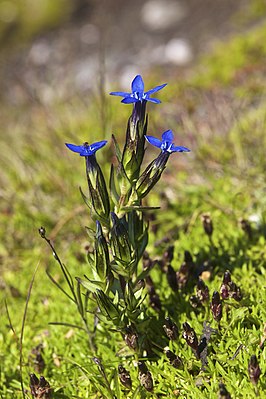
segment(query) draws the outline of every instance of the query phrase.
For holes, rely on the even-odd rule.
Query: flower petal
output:
[[[111,92],[108,94],[112,95],[126,97],[130,96],[130,93],[124,92]]]
[[[159,139],[152,136],[149,136],[145,135],[145,139],[151,144],[154,146],[159,147],[157,148],[161,148],[162,143],[160,139],[159,141]]]
[[[157,104],[162,102],[158,99],[153,98],[149,98],[149,97],[148,95],[146,99],[145,97],[146,101],[149,101],[153,103],[156,103]]]
[[[137,98],[131,97],[130,96],[125,98],[121,101],[121,102],[125,104],[135,103],[139,101]]]
[[[94,153],[101,148],[106,145],[107,141],[108,140],[102,140],[104,141],[96,142],[94,143],[89,146],[89,151],[90,149],[91,153]]]
[[[132,86],[131,84],[132,89],[132,93],[137,92],[141,94],[143,94],[144,88],[144,83],[142,78],[141,75],[137,75],[132,82]]]
[[[168,83],[157,86],[156,87],[152,89],[147,91],[145,94],[149,95],[154,93],[160,90],[166,86],[167,84]]]
[[[74,152],[80,153],[83,152],[84,148],[84,145],[78,145],[80,146],[76,145],[67,143],[64,144],[68,147],[67,148]]]
[[[169,130],[165,131],[162,135],[162,141],[167,142],[171,144],[173,142],[174,136],[172,130]]]
[[[90,146],[83,146],[83,148],[81,152],[80,151],[80,156],[90,156],[94,154],[94,153],[95,152],[91,151]]]
[[[187,148],[182,146],[171,146],[170,150],[172,151],[170,152],[190,152],[190,149]]]

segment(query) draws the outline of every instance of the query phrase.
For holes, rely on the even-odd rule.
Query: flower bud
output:
[[[97,288],[95,296],[97,303],[103,316],[105,316],[108,320],[112,320],[115,325],[119,325],[120,319],[121,314],[120,313],[118,306],[114,304],[110,298],[101,290]]]
[[[105,237],[104,237],[101,225],[99,221],[96,221],[96,230],[94,248],[94,264],[93,268],[95,272],[96,276],[95,276],[97,280],[105,281],[110,271],[110,266],[109,251],[107,243]]]
[[[108,224],[108,220],[110,211],[110,207],[109,198],[104,177],[101,169],[97,162],[95,155],[85,156],[86,167],[86,171],[87,179],[90,195],[91,202],[90,204],[81,190],[81,193],[86,204],[89,206],[93,213],[93,217],[97,219],[106,224]]]
[[[145,111],[145,106],[144,109],[144,116],[142,113],[141,105],[136,105],[134,108],[133,115],[129,118],[128,123],[126,135],[126,140],[122,156],[122,164],[127,177],[130,182],[132,182],[138,178],[140,169],[143,159],[144,155],[144,151],[145,141],[144,135],[147,129],[147,119],[144,125]]]
[[[114,257],[118,260],[128,264],[132,259],[132,249],[130,243],[129,236],[127,230],[122,221],[118,218],[114,212],[111,212],[112,227],[110,231],[111,238],[110,243],[113,253]]]
[[[159,180],[163,171],[165,168],[170,155],[170,153],[168,152],[161,152],[157,158],[152,161],[141,175],[137,181],[136,185],[136,189],[139,199],[144,198]]]

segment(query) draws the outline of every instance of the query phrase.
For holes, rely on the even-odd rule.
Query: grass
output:
[[[243,298],[239,303],[232,299],[224,301],[220,326],[214,321],[208,304],[196,309],[191,306],[190,298],[195,292],[195,282],[192,277],[185,289],[173,292],[169,286],[166,275],[157,264],[151,275],[163,307],[159,313],[149,306],[150,324],[154,347],[153,355],[146,363],[154,381],[154,392],[150,393],[140,386],[135,354],[126,347],[120,335],[112,331],[111,326],[102,324],[98,328],[96,342],[102,366],[96,363],[85,332],[72,326],[80,323],[75,307],[50,281],[46,273],[47,267],[57,282],[65,285],[59,268],[51,253],[41,240],[37,231],[41,224],[45,226],[61,258],[75,277],[89,273],[85,248],[91,243],[83,226],[90,224],[90,218],[79,194],[78,185],[85,187],[84,165],[64,149],[64,141],[75,142],[100,139],[100,114],[93,100],[90,105],[77,99],[70,104],[35,105],[30,112],[3,106],[3,122],[1,128],[1,222],[0,241],[1,273],[0,378],[0,393],[2,398],[21,398],[20,341],[25,306],[34,270],[38,267],[32,288],[26,316],[22,347],[22,373],[26,397],[30,397],[29,386],[29,373],[44,375],[53,389],[53,398],[156,398],[160,397],[217,398],[220,382],[225,385],[232,398],[250,398],[263,397],[265,382],[262,377],[256,387],[251,383],[248,373],[248,364],[251,356],[256,354],[261,368],[261,378],[265,373],[265,348],[260,348],[260,343],[265,333],[265,271],[266,255],[265,246],[266,224],[265,181],[265,107],[264,44],[266,34],[265,23],[258,28],[218,47],[214,54],[200,62],[182,83],[169,84],[168,93],[160,95],[163,101],[161,108],[150,107],[150,129],[166,130],[165,120],[176,133],[176,144],[186,145],[193,149],[188,157],[173,156],[160,184],[160,191],[151,193],[150,204],[162,206],[151,222],[150,240],[147,249],[152,259],[161,259],[169,245],[174,245],[173,269],[178,271],[183,260],[184,251],[190,251],[197,271],[204,270],[205,282],[211,294],[221,286],[224,271],[230,270],[234,282],[241,287]],[[188,321],[199,337],[203,334],[203,321],[208,321],[215,331],[208,345],[208,364],[204,370],[182,336],[182,324]],[[118,137],[122,140],[128,109],[109,99],[110,107],[107,131],[119,131]],[[133,389],[129,392],[118,382],[117,367],[121,363],[131,372]],[[164,317],[169,315],[175,322],[179,331],[177,341],[169,341],[163,330]],[[182,359],[183,368],[175,370],[162,350],[167,346]],[[209,211],[215,228],[211,240],[203,229],[201,215]],[[108,148],[99,159],[107,170],[112,159],[112,149]],[[252,237],[240,227],[240,218],[250,221]],[[35,355],[32,351],[40,344],[45,368]],[[88,316],[92,326],[94,317]],[[59,326],[48,323],[66,323]],[[232,52],[240,56],[231,57]]]

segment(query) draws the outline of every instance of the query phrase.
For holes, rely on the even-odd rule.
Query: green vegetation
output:
[[[27,41],[48,28],[53,28],[59,25],[63,21],[67,19],[73,9],[73,5],[70,0],[42,0],[37,2],[32,0],[0,0],[0,44],[18,44],[18,37],[20,43]]]
[[[91,243],[85,229],[91,221],[78,189],[79,185],[85,189],[84,165],[64,149],[64,142],[101,141],[101,117],[95,101],[88,105],[78,99],[70,104],[35,105],[30,112],[2,106],[3,115],[0,134],[1,150],[0,162],[1,176],[0,256],[1,260],[0,293],[0,398],[22,398],[20,379],[20,340],[27,295],[34,272],[37,267],[26,316],[22,350],[22,373],[26,397],[31,397],[29,389],[29,374],[44,375],[53,389],[53,398],[139,398],[152,397],[218,398],[219,383],[224,384],[233,399],[262,397],[266,388],[264,379],[260,378],[258,385],[252,383],[247,369],[252,355],[256,355],[261,369],[261,378],[266,372],[265,349],[261,343],[265,337],[266,308],[265,279],[266,252],[265,137],[266,118],[265,103],[265,54],[266,24],[261,24],[259,28],[219,45],[213,54],[194,67],[187,81],[174,85],[170,82],[166,93],[161,94],[163,105],[159,108],[150,104],[148,110],[151,117],[150,131],[160,137],[161,132],[169,127],[176,132],[176,144],[186,145],[193,150],[186,158],[180,156],[172,157],[156,191],[151,193],[149,205],[161,205],[161,211],[154,211],[150,223],[151,235],[147,250],[151,259],[161,260],[169,245],[174,245],[174,257],[170,265],[177,273],[183,261],[185,251],[190,251],[195,266],[185,287],[175,292],[170,288],[164,266],[154,265],[151,276],[162,306],[159,312],[149,305],[150,329],[154,332],[152,356],[148,357],[146,364],[153,377],[154,389],[152,394],[140,386],[135,353],[127,347],[120,334],[113,332],[110,325],[101,324],[97,332],[96,344],[102,367],[94,362],[85,331],[71,327],[81,323],[75,307],[49,279],[46,273],[47,267],[57,283],[65,284],[58,265],[38,234],[38,228],[42,225],[46,227],[48,237],[52,238],[57,251],[73,276],[82,276],[90,273],[85,254]],[[231,271],[232,280],[241,288],[243,298],[239,302],[231,298],[223,301],[223,315],[219,323],[213,319],[209,302],[196,308],[192,306],[190,297],[196,294],[196,275],[200,270],[210,293],[220,290],[225,270]],[[204,320],[215,330],[208,343],[207,365],[202,370],[202,363],[182,337],[183,323],[187,322],[201,338]],[[109,98],[107,132],[114,131],[122,143],[129,108]],[[128,390],[119,383],[117,368],[120,363],[131,372],[132,390]],[[167,315],[177,324],[178,332],[176,340],[168,340],[163,327]],[[182,367],[175,369],[162,349],[166,347],[182,359]],[[201,218],[206,212],[210,213],[213,225],[213,235],[205,234]],[[99,163],[106,161],[106,172],[113,155],[111,146],[98,156]],[[88,315],[92,330],[94,320],[93,315]],[[48,323],[66,323],[65,327]],[[151,299],[147,293],[146,304]]]

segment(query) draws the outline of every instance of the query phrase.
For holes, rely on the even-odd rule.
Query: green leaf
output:
[[[84,194],[80,186],[79,188],[80,192],[83,199],[85,203],[89,208],[90,210],[92,205],[91,203],[91,200]]]
[[[117,204],[119,201],[120,196],[119,195],[117,191],[115,183],[114,168],[113,163],[111,166],[110,174],[109,187],[111,196],[114,203]]]
[[[129,212],[133,210],[138,211],[143,211],[156,210],[161,208],[158,206],[151,207],[149,206],[139,206],[135,205],[137,206],[125,206],[120,209],[126,212]]]
[[[86,280],[76,277],[76,280],[85,288],[89,291],[94,293],[98,292],[96,291],[100,289],[102,290],[105,290],[106,284],[105,282],[97,281],[88,279]]]
[[[114,144],[115,148],[116,155],[117,159],[119,162],[120,164],[122,160],[122,154],[116,139],[114,135],[112,135],[112,140]]]

